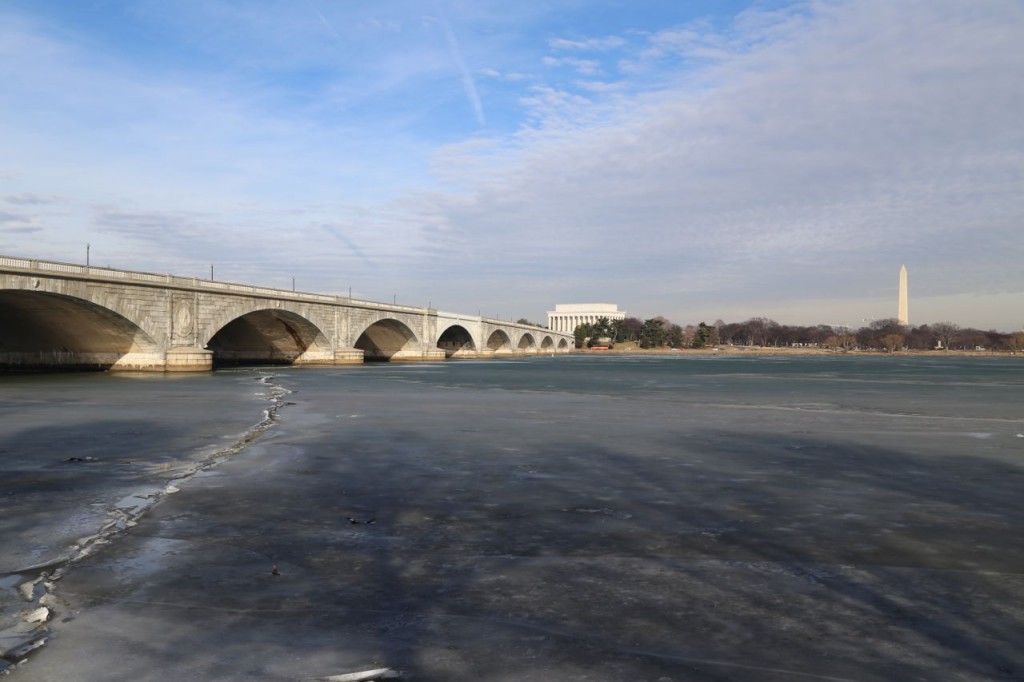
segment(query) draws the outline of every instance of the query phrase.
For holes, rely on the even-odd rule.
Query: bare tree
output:
[[[948,350],[951,344],[954,340],[959,332],[960,328],[957,324],[948,321],[935,323],[930,326],[931,332],[935,335],[937,343],[944,349]]]
[[[903,346],[902,345],[904,338],[901,334],[888,334],[880,338],[883,346],[887,352],[891,353]]]
[[[988,335],[983,331],[972,328],[962,328],[955,336],[952,342],[964,350],[975,350],[988,348],[989,340]]]
[[[919,327],[915,327],[910,330],[906,342],[907,346],[916,350],[930,350],[936,347],[937,340],[935,335],[931,328],[927,324]]]

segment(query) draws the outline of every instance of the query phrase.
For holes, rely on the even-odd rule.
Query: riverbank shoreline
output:
[[[698,349],[690,348],[667,348],[645,349],[637,347],[598,349],[575,349],[575,353],[589,356],[606,355],[659,355],[702,356],[717,355],[740,356],[811,356],[890,357],[932,357],[936,358],[949,357],[992,357],[996,358],[1017,357],[1024,357],[1024,353],[1013,353],[1009,351],[913,350],[904,350],[891,352],[871,350],[833,350],[820,348],[796,347],[720,346],[719,347]]]

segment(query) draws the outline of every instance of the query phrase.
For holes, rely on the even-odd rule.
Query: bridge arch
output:
[[[363,360],[374,361],[407,360],[422,359],[422,354],[419,341],[413,331],[405,324],[397,319],[386,318],[373,323],[362,332],[354,344],[355,348],[363,351]]]
[[[512,341],[507,333],[500,328],[490,334],[486,345],[487,349],[496,353],[511,353],[513,349]]]
[[[0,367],[15,369],[35,369],[53,367],[87,369],[133,369],[163,364],[163,355],[158,343],[134,321],[104,306],[75,296],[42,291],[18,290],[1,290],[0,295]]]
[[[558,350],[567,351],[569,348],[569,344],[566,338],[561,338],[559,341],[557,346]]]
[[[517,345],[518,352],[536,352],[537,348],[536,342],[532,334],[528,333],[523,333]]]
[[[439,337],[437,345],[445,354],[446,358],[457,357],[464,357],[468,356],[475,357],[477,353],[476,345],[470,331],[460,324],[453,324],[443,331]]]
[[[555,344],[551,336],[544,336],[541,343],[541,351],[548,352],[554,350]]]
[[[330,343],[318,326],[298,313],[279,308],[261,308],[236,317],[217,329],[206,343],[206,347],[213,352],[214,365],[263,364],[333,364],[334,353]]]

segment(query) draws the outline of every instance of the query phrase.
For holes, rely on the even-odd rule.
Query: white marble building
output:
[[[616,304],[595,303],[591,304],[555,304],[555,311],[547,311],[547,327],[551,330],[572,333],[579,324],[593,324],[600,318],[605,317],[610,321],[621,320],[626,317],[625,311],[620,311]]]

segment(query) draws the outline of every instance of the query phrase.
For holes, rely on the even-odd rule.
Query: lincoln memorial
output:
[[[593,304],[555,304],[555,311],[547,311],[547,327],[552,331],[572,333],[579,324],[592,324],[602,317],[612,321],[624,319],[626,315],[625,311],[620,311],[616,304],[595,303]]]

